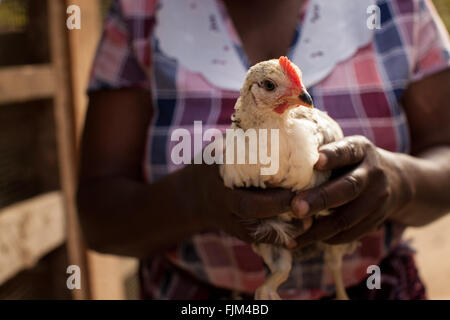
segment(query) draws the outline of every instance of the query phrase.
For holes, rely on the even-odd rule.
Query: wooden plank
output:
[[[55,92],[54,73],[51,65],[46,64],[44,65],[32,65],[9,67],[0,69],[0,104],[19,102],[36,99],[51,97]]]
[[[61,192],[51,192],[13,205],[0,210],[0,284],[13,276],[18,272],[22,270],[33,266],[41,257],[62,244],[65,239],[65,221],[62,196]]]
[[[56,128],[57,134],[61,183],[64,196],[64,205],[66,213],[67,225],[67,245],[69,258],[69,262],[80,267],[82,275],[81,280],[81,290],[72,290],[74,299],[90,299],[89,274],[87,266],[85,245],[80,230],[76,210],[76,204],[75,195],[77,182],[76,181],[76,149],[75,126],[70,65],[70,53],[68,47],[68,39],[66,24],[66,2],[59,0],[48,0],[50,45],[51,49],[51,59],[53,63],[55,74],[55,81],[58,85],[54,100],[54,107]]]

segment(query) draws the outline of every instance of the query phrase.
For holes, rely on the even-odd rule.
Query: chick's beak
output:
[[[289,104],[290,105],[295,105],[300,106],[300,105],[312,108],[314,107],[312,98],[311,97],[309,93],[304,89],[300,90],[293,90],[286,99],[286,100]]]
[[[307,91],[303,91],[298,97],[301,102],[300,104],[301,104],[307,107],[311,108],[315,107],[313,105],[313,101],[310,95]]]

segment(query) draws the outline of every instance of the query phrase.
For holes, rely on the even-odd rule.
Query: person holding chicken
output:
[[[78,197],[80,219],[88,245],[97,251],[141,257],[140,273],[143,298],[177,299],[250,297],[264,283],[267,273],[263,260],[252,249],[251,243],[276,243],[276,234],[269,232],[259,240],[244,221],[250,219],[265,221],[290,211],[297,219],[295,236],[288,249],[295,253],[318,243],[336,245],[359,241],[360,245],[342,261],[343,283],[350,298],[367,299],[421,299],[426,297],[424,288],[417,274],[411,249],[402,242],[401,234],[407,226],[424,226],[450,211],[448,192],[450,185],[450,137],[448,101],[450,97],[450,48],[448,35],[429,0],[336,0],[331,3],[321,0],[246,1],[216,0],[148,0],[144,1],[116,0],[112,6],[94,64],[89,90],[90,98],[83,141]],[[299,94],[306,105],[314,101],[315,108],[324,111],[340,125],[345,137],[337,139],[323,139],[314,166],[315,172],[332,172],[330,180],[297,193],[285,188],[227,188],[221,178],[218,165],[196,164],[177,166],[170,158],[172,147],[171,132],[179,127],[192,131],[194,121],[223,130],[229,127],[236,100],[247,85],[268,93],[283,88],[283,83],[265,75],[251,83],[245,83],[247,69],[257,63],[285,55],[302,70],[305,92]],[[335,292],[334,282],[324,264],[324,255],[293,261],[289,277],[278,290],[280,297],[288,299],[314,299],[332,297]],[[380,291],[366,288],[367,266],[379,265],[384,276]],[[366,8],[374,4],[380,9],[380,29],[368,28]],[[274,105],[274,114],[285,114],[291,106]],[[332,209],[333,214],[314,220],[316,213]]]

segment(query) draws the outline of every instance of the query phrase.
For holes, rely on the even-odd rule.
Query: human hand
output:
[[[334,209],[331,214],[315,221],[310,229],[296,239],[298,247],[304,247],[316,241],[323,241],[330,244],[346,243],[360,238],[375,229],[392,215],[407,204],[413,197],[413,185],[402,172],[402,164],[396,154],[378,148],[366,138],[362,136],[350,136],[336,142],[325,145],[320,148],[320,156],[315,166],[316,170],[322,171],[347,169],[344,173],[322,185],[300,193],[295,196],[291,204],[293,212],[300,218],[310,217],[323,210]]]
[[[195,190],[194,195],[196,206],[196,210],[202,223],[206,229],[219,229],[250,243],[256,240],[251,233],[258,224],[258,219],[262,219],[276,216],[282,213],[290,211],[290,203],[295,194],[288,190],[280,188],[271,188],[267,189],[253,188],[236,188],[232,189],[225,187],[223,180],[221,179],[217,165],[192,165]],[[275,234],[269,235],[268,239],[257,239],[262,242],[274,242]]]

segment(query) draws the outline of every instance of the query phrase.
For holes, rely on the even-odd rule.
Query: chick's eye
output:
[[[262,84],[263,88],[268,91],[273,91],[276,87],[275,83],[269,80],[264,80]]]

